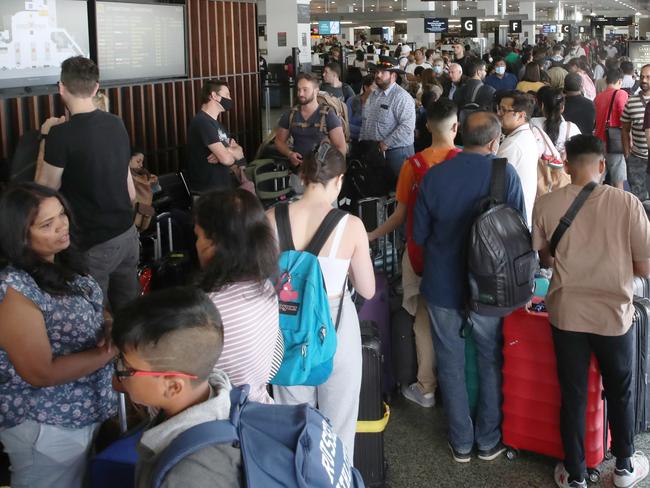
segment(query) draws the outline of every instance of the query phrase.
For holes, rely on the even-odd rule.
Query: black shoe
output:
[[[485,461],[491,461],[495,459],[505,452],[506,452],[507,448],[499,441],[493,448],[486,450],[478,450],[478,458]]]
[[[449,448],[452,453],[453,458],[456,462],[461,463],[469,463],[471,459],[471,452],[465,454],[460,452],[456,451],[450,443],[448,443]]]

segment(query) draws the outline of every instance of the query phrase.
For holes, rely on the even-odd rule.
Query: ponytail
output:
[[[332,179],[345,173],[346,169],[346,161],[344,155],[328,142],[323,142],[304,158],[302,165],[302,178],[305,184],[318,183],[325,185]]]
[[[557,145],[560,131],[560,126],[562,122],[562,112],[564,107],[565,99],[563,92],[559,89],[546,89],[542,95],[543,111],[545,117],[544,130],[554,144]]]

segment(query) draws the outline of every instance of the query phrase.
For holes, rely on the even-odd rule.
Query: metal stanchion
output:
[[[289,92],[290,106],[293,107],[294,105],[294,87],[295,87],[293,78],[289,78]]]
[[[266,81],[264,86],[265,106],[265,113],[267,133],[268,135],[271,131],[271,125],[270,102],[270,89],[268,81]]]

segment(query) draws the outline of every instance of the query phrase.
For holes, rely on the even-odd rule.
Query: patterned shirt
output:
[[[393,149],[408,146],[414,144],[414,134],[416,117],[414,100],[409,93],[400,86],[395,83],[385,90],[376,89],[368,99],[364,108],[362,118],[363,118],[360,136],[360,140],[384,142],[389,149]]]
[[[650,99],[650,97],[645,97],[640,93],[635,95],[631,95],[628,99],[620,119],[622,123],[627,123],[631,124],[631,143],[632,141],[631,153],[642,159],[648,157],[648,147],[645,135],[644,124],[644,118],[646,105]]]
[[[94,372],[77,380],[56,386],[36,387],[29,384],[19,375],[10,361],[7,352],[0,348],[0,430],[16,426],[27,420],[67,428],[81,428],[107,419],[116,413],[116,396],[111,384],[112,368],[110,363]],[[103,299],[100,287],[92,277],[78,276],[72,284],[84,293],[75,295],[53,296],[42,290],[28,273],[10,266],[0,271],[0,300],[4,299],[9,287],[21,294],[34,303],[42,313],[53,356],[64,356],[94,348],[103,334]]]

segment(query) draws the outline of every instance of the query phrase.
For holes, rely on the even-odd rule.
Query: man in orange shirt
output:
[[[402,264],[403,306],[408,313],[415,316],[414,328],[418,365],[417,382],[410,385],[402,385],[402,392],[406,398],[424,407],[431,407],[435,405],[435,391],[437,384],[435,373],[435,358],[428,314],[425,300],[420,298],[419,288],[421,279],[414,271],[407,252],[405,251]],[[419,153],[420,159],[431,167],[444,161],[455,147],[454,142],[458,128],[457,105],[446,98],[442,98],[427,107],[427,127],[432,135],[432,145]],[[407,160],[403,164],[398,178],[396,194],[397,206],[392,215],[379,227],[368,234],[370,241],[388,234],[406,222],[409,197],[416,180],[412,165]]]

